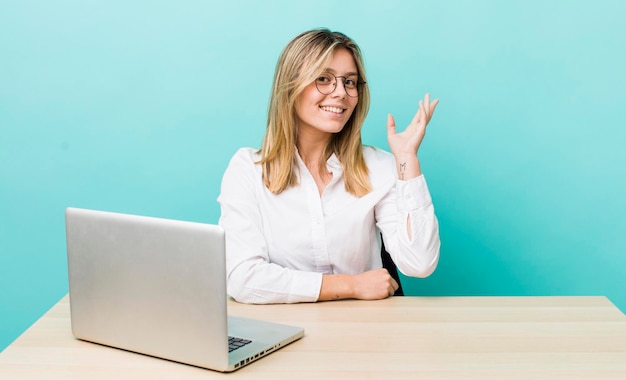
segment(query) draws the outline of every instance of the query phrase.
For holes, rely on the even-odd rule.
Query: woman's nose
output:
[[[346,98],[347,92],[345,88],[345,84],[343,80],[339,80],[341,79],[337,77],[334,91],[332,93],[333,96],[337,96],[342,98]]]

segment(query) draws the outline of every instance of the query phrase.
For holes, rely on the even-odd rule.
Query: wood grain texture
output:
[[[379,301],[340,301],[310,304],[280,305],[246,305],[228,301],[231,315],[250,317],[305,327],[304,338],[234,373],[224,374],[77,340],[71,334],[68,297],[64,297],[30,328],[0,354],[0,379],[114,379],[135,378],[168,379],[176,378],[193,379],[233,378],[276,379],[595,379],[626,379],[626,317],[606,297],[395,297]]]

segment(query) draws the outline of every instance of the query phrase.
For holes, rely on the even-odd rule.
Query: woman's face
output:
[[[349,79],[348,86],[353,87],[358,79],[356,65],[352,54],[346,49],[341,49],[336,51],[324,73],[333,75],[324,75],[331,80],[317,80],[318,86],[314,82],[308,85],[295,101],[296,123],[300,137],[304,134],[331,134],[340,132],[348,121],[358,102],[358,98],[349,96],[346,91],[344,81]],[[325,95],[319,91],[318,87],[329,93]],[[331,83],[336,82],[334,90]]]

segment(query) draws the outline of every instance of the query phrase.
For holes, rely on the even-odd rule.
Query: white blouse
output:
[[[226,239],[228,292],[236,301],[248,303],[280,303],[315,302],[319,296],[323,274],[356,274],[382,267],[380,252],[380,230],[387,250],[400,271],[407,276],[425,277],[433,272],[438,262],[440,243],[438,225],[429,191],[423,175],[408,181],[397,180],[395,159],[390,153],[371,147],[364,147],[364,155],[373,191],[359,198],[345,192],[343,172],[338,159],[333,155],[326,164],[333,177],[321,196],[313,178],[299,157],[299,184],[276,195],[270,192],[263,183],[261,166],[254,163],[261,159],[253,148],[242,148],[233,157],[223,177],[221,191],[218,201],[221,206],[220,225],[225,229]],[[407,221],[410,217],[411,237],[407,237]]]

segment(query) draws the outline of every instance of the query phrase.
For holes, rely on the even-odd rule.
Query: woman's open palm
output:
[[[433,115],[439,100],[430,101],[430,94],[426,93],[423,100],[419,100],[419,108],[411,122],[403,132],[397,133],[396,129],[395,120],[391,114],[388,115],[387,126],[388,144],[393,154],[397,157],[404,156],[409,154],[416,155],[426,132],[426,128]]]

